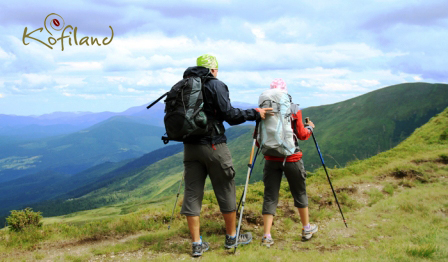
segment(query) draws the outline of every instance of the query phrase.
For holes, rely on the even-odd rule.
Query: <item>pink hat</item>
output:
[[[273,89],[279,89],[285,92],[288,92],[286,84],[283,79],[279,78],[275,79],[274,79],[270,85],[270,88]]]

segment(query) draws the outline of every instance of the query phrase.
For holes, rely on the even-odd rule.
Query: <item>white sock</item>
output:
[[[193,244],[197,244],[201,245],[202,243],[202,239],[199,239],[201,240],[197,242],[193,242]]]

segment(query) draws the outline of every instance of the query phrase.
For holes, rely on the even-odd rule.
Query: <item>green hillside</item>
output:
[[[54,195],[53,199],[45,201],[36,204],[26,205],[32,207],[36,210],[40,210],[48,216],[56,216],[71,213],[82,210],[92,209],[122,201],[128,201],[133,197],[126,193],[114,192],[110,195],[98,193],[102,192],[103,188],[107,188],[118,181],[127,181],[128,178],[140,173],[148,166],[160,160],[178,153],[183,149],[183,145],[179,143],[167,146],[151,152],[137,159],[123,163],[114,163],[102,164],[72,176],[56,184],[61,186],[63,194]],[[105,169],[104,166],[114,165],[118,168]],[[96,194],[84,196],[90,192],[99,189]],[[130,183],[128,188],[137,186],[134,183]],[[0,223],[5,219],[0,217]]]
[[[448,106],[448,85],[436,84],[413,83],[393,86],[385,88],[342,102],[330,105],[304,109],[303,116],[310,116],[316,125],[315,134],[325,158],[327,166],[332,167],[338,164],[344,166],[347,162],[365,158],[376,154],[396,145],[431,117]],[[59,201],[57,205],[51,204],[50,209],[39,205],[39,210],[46,211],[50,214],[62,214],[52,212],[55,207],[60,211],[73,212],[72,206],[77,206],[81,210],[88,208],[95,208],[132,199],[155,199],[173,194],[177,191],[177,184],[181,178],[183,170],[183,153],[179,153],[155,163],[139,171],[129,170],[127,175],[94,191],[85,193],[82,197],[66,202]],[[232,154],[236,174],[235,179],[238,185],[244,184],[246,177],[248,159],[252,142],[253,126],[240,126],[229,129],[227,133],[229,137],[228,146]],[[304,153],[303,159],[308,170],[312,171],[321,166],[313,141],[311,139],[307,141],[301,141],[300,145]],[[253,171],[251,182],[256,182],[262,179],[263,158],[261,154]],[[211,188],[209,183],[206,188]]]
[[[448,257],[448,190],[448,107],[396,147],[368,159],[351,162],[344,168],[328,169],[348,224],[345,228],[335,203],[324,172],[320,169],[308,175],[307,184],[311,222],[319,224],[319,232],[308,242],[300,242],[301,226],[287,182],[282,183],[279,204],[272,231],[276,243],[269,249],[258,244],[263,233],[261,210],[264,185],[260,182],[250,185],[243,220],[243,230],[252,232],[254,236],[253,244],[238,248],[237,254],[224,249],[224,225],[213,191],[205,193],[201,219],[201,233],[204,239],[210,242],[211,248],[201,259],[208,261],[254,261],[267,260],[294,261],[298,258],[307,261],[446,261]],[[171,229],[167,230],[167,220],[170,216],[174,197],[155,203],[144,201],[113,205],[94,210],[76,213],[61,217],[44,219],[43,229],[31,229],[19,233],[0,230],[0,260],[71,260],[84,261],[100,259],[105,260],[151,260],[160,261],[189,259],[190,246],[188,226],[177,210]],[[238,197],[242,191],[241,187],[237,191]],[[136,208],[142,209],[131,213]]]
[[[0,224],[4,224],[4,217],[13,209],[18,209],[38,202],[47,201],[58,196],[64,195],[69,191],[91,183],[95,181],[105,174],[115,170],[130,160],[115,163],[107,162],[91,168],[75,175],[62,174],[54,171],[48,170],[29,175],[10,181],[0,183],[0,201],[3,205],[0,205]]]
[[[100,187],[91,187],[99,182],[103,186],[107,186],[115,171],[131,160],[163,146],[161,135],[166,131],[162,128],[136,122],[130,117],[120,116],[111,118],[87,129],[68,135],[24,142],[22,141],[5,143],[1,145],[0,156],[0,204],[0,224],[4,221],[3,217],[12,209],[17,209],[40,202],[59,197],[68,193],[74,193],[63,198],[68,199],[82,195]],[[134,163],[125,167],[131,168]],[[90,209],[86,205],[83,209]],[[132,170],[126,169],[127,173]],[[82,192],[72,192],[78,190]]]
[[[355,98],[335,104],[303,109],[303,117],[309,116],[316,125],[315,134],[321,148],[324,152],[324,156],[328,166],[344,165],[349,161],[367,158],[394,147],[406,138],[417,128],[426,123],[432,116],[443,111],[448,105],[448,85],[444,84],[408,83],[383,88]],[[304,157],[307,168],[312,170],[320,166],[320,159],[314,151],[314,144],[304,142],[302,147],[304,152]]]
[[[96,182],[67,193],[64,198],[32,205],[36,210],[40,210],[49,215],[60,215],[82,210],[91,209],[124,201],[130,201],[143,199],[150,200],[170,195],[175,193],[177,189],[176,185],[183,172],[183,152],[177,153],[183,149],[183,144],[178,144],[156,150],[141,157],[116,170],[105,174],[99,178]],[[250,126],[239,126],[228,130],[229,147],[236,143],[240,143],[239,137],[251,131],[254,128]]]
[[[14,180],[15,176],[21,176],[49,169],[55,171],[68,174],[75,174],[93,166],[109,161],[112,162],[118,162],[127,159],[139,157],[146,153],[154,150],[163,146],[160,137],[165,132],[164,128],[142,124],[134,121],[128,117],[115,117],[73,134],[25,142],[13,143],[3,145],[0,154],[0,163],[4,163],[0,167],[0,181]]]

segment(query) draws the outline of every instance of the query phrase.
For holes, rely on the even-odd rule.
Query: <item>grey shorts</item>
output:
[[[285,165],[281,162],[270,161],[266,160],[264,168],[263,181],[265,186],[264,195],[264,200],[262,214],[270,214],[275,215],[278,202],[279,192],[283,173],[284,173],[288,181],[291,193],[294,199],[294,206],[300,208],[304,208],[308,206],[308,200],[306,192],[306,172],[302,160],[295,162],[285,162]]]
[[[181,211],[181,214],[188,216],[199,216],[201,210],[205,183],[207,175],[209,175],[214,191],[216,197],[222,213],[228,213],[236,211],[236,195],[234,178],[235,174],[232,161],[231,155],[226,143],[215,145],[216,149],[215,151],[211,145],[189,144],[184,144],[184,165],[185,185],[184,198]]]

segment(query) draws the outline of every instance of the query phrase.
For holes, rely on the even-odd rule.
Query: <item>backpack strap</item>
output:
[[[299,106],[296,104],[292,103],[290,108],[291,112],[291,120],[293,127],[293,134],[295,138],[296,152],[298,148],[298,150],[301,151],[300,147],[299,149],[298,140],[300,139],[298,139],[296,134],[298,133],[297,127],[297,123],[298,119],[292,116],[295,116],[299,109]],[[290,97],[291,99],[291,96]]]
[[[218,122],[216,119],[216,112],[215,110],[215,115],[211,120],[210,118],[207,124],[209,129],[211,140],[211,144],[214,150],[216,150],[215,143],[215,137],[218,133],[218,135],[222,134],[220,130],[219,129]],[[211,79],[215,79],[215,77],[207,75],[202,77],[201,78],[202,85],[201,92],[200,96],[201,94],[202,101],[205,100],[206,95],[205,94],[205,87],[206,82],[210,81]]]

